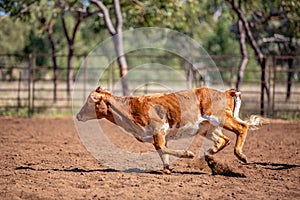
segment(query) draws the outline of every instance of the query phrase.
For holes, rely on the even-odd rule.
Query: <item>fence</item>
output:
[[[0,55],[0,115],[6,115],[29,116],[40,113],[44,115],[61,113],[66,114],[71,114],[72,102],[67,93],[66,81],[67,73],[64,62],[57,69],[58,77],[54,78],[54,73],[50,64],[44,65],[40,65],[38,59],[50,59],[50,55]],[[241,88],[243,100],[242,113],[249,115],[253,113],[261,113],[269,117],[278,118],[300,118],[300,57],[290,56],[273,56],[267,58],[266,73],[269,92],[261,95],[261,69],[257,65],[254,59],[250,60],[245,73],[245,79]],[[167,84],[180,88],[185,87],[187,88],[213,84],[214,78],[202,76],[204,72],[198,76],[193,67],[183,61],[174,55],[133,55],[127,55],[128,66],[141,66],[144,61],[151,64],[145,67],[133,67],[128,70],[138,70],[143,71],[144,76],[135,75],[130,83],[135,89],[134,94],[138,95],[146,93],[161,92],[167,90],[154,83],[159,82],[161,77],[165,77],[163,81]],[[240,60],[240,56],[211,56],[216,64],[223,80],[225,88],[234,88],[238,65]],[[114,61],[109,67],[103,67],[103,72],[101,80],[93,80],[111,89],[119,82],[118,71],[118,67]],[[81,65],[81,70],[88,71],[93,71],[93,67],[88,60],[91,57],[81,56],[74,56],[75,62],[74,72],[75,76]],[[164,71],[166,65],[171,66],[178,73],[184,76],[178,79],[174,74],[170,74],[170,71]],[[89,88],[82,85],[83,97],[89,93]],[[83,83],[91,81],[91,77],[88,72]],[[73,98],[73,101],[82,101],[82,97]],[[54,83],[56,78],[56,92],[54,90]],[[62,60],[67,58],[65,56],[61,56]],[[163,64],[156,64],[162,62],[163,59]],[[208,59],[203,57],[202,60]],[[103,55],[96,55],[100,57]],[[147,84],[141,85],[146,82]]]

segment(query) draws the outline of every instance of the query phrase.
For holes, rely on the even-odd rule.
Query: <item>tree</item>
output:
[[[127,96],[128,94],[129,96],[128,80],[126,76],[128,69],[126,60],[123,49],[123,36],[122,31],[123,21],[120,4],[119,0],[114,0],[113,4],[115,15],[115,27],[113,24],[109,11],[105,5],[101,1],[97,0],[91,0],[90,2],[96,6],[101,12],[103,15],[106,26],[110,34],[113,38],[114,46],[116,52],[118,65],[119,65],[119,73],[121,78],[122,76],[122,81],[123,95]]]
[[[127,63],[123,52],[122,29],[123,27],[127,29],[141,27],[155,27],[168,28],[182,32],[190,36],[198,39],[209,32],[201,31],[205,28],[209,27],[206,22],[200,23],[199,18],[199,1],[193,1],[172,0],[162,1],[140,1],[136,0],[130,1],[113,1],[113,5],[97,0],[91,0],[90,2],[98,8],[102,14],[101,19],[103,18],[109,33],[114,39],[114,44],[117,55],[120,73],[123,77],[122,81],[123,89],[128,87],[127,84],[126,76],[123,75],[127,73]],[[115,16],[114,18],[110,16]]]
[[[3,1],[1,6],[4,12],[9,14],[9,16],[16,19],[20,19],[25,22],[29,22],[33,23],[37,22],[41,25],[39,29],[42,29],[44,33],[46,33],[50,44],[53,72],[54,75],[53,82],[54,87],[53,92],[53,101],[56,102],[57,100],[57,81],[58,77],[56,53],[56,44],[54,40],[53,32],[53,28],[55,20],[56,14],[56,10],[53,6],[54,4],[50,1],[44,2],[46,1],[35,1],[27,0],[22,2],[16,1]]]
[[[240,51],[242,56],[241,61],[238,68],[238,72],[236,84],[236,89],[239,90],[240,90],[241,83],[243,82],[244,78],[244,72],[246,68],[248,61],[248,54],[246,44],[246,36],[245,29],[243,23],[241,19],[238,19],[238,23],[237,21],[238,27],[238,34],[240,47]],[[239,9],[241,6],[241,1],[239,1]]]
[[[77,36],[79,28],[79,27],[82,22],[88,17],[92,16],[96,14],[99,14],[99,12],[90,12],[88,8],[88,6],[81,2],[72,2],[74,1],[69,2],[64,0],[60,0],[60,2],[57,6],[60,10],[60,16],[64,35],[67,41],[68,48],[67,65],[67,96],[70,101],[71,95],[71,90],[73,87],[73,79],[74,75],[73,70],[73,64],[72,60],[74,55],[76,34]],[[66,16],[69,16],[73,18],[74,22],[73,27],[67,26],[66,20]]]
[[[66,13],[65,8],[66,5],[62,0],[60,5],[61,11],[60,16],[64,33],[65,37],[67,41],[68,47],[67,67],[67,97],[69,101],[71,98],[71,90],[73,87],[73,67],[72,60],[74,53],[74,47],[75,39],[79,26],[83,19],[83,17],[81,13],[77,12],[75,18],[75,23],[73,28],[70,29],[72,29],[70,33],[69,32],[66,23],[65,17]]]
[[[291,94],[292,79],[294,74],[294,60],[293,56],[298,55],[300,51],[300,20],[299,16],[300,2],[293,0],[287,0],[283,1],[274,1],[271,7],[266,6],[261,10],[257,10],[253,13],[252,17],[251,28],[257,32],[261,32],[264,34],[261,38],[262,33],[258,35],[258,43],[264,54],[273,55],[279,55],[288,56],[290,57],[282,62],[288,65],[287,73],[286,92],[286,101],[290,100]]]
[[[42,17],[40,21],[43,26],[44,29],[47,34],[48,39],[50,44],[51,52],[51,56],[53,67],[52,65],[53,71],[53,102],[56,103],[57,101],[57,95],[58,77],[58,69],[56,53],[56,44],[54,40],[53,32],[54,20],[55,22],[56,9],[53,9],[51,13],[46,16],[45,12],[42,11]]]
[[[30,21],[35,22],[39,22],[41,26],[40,25],[39,29],[46,33],[50,44],[51,55],[54,75],[53,82],[54,87],[53,92],[53,101],[56,102],[57,100],[58,71],[57,52],[57,47],[58,43],[55,40],[55,34],[61,34],[61,32],[57,33],[54,33],[53,28],[56,22],[60,19],[62,24],[56,23],[62,26],[63,33],[66,39],[67,43],[68,50],[67,57],[67,79],[66,83],[67,87],[67,97],[69,101],[71,96],[71,91],[73,83],[73,66],[72,59],[74,55],[75,39],[79,29],[79,26],[83,19],[87,17],[91,16],[95,13],[91,13],[86,9],[87,7],[83,3],[79,2],[60,0],[59,2],[50,0],[45,1],[41,0],[37,1],[26,0],[21,2],[17,1],[4,1],[1,5],[6,13],[9,13],[10,17],[19,18],[26,22]],[[70,27],[69,23],[65,22],[67,17],[69,18],[73,18],[75,22],[73,27]]]
[[[271,53],[270,49],[264,43],[267,41],[273,44],[284,43],[288,42],[291,45],[295,47],[292,43],[293,39],[290,38],[299,36],[300,28],[299,18],[296,10],[300,10],[300,2],[292,0],[278,1],[273,1],[271,5],[254,1],[250,2],[246,2],[238,0],[238,5],[236,0],[227,0],[242,26],[239,25],[244,31],[248,41],[256,56],[256,58],[261,68],[262,73],[261,78],[261,112],[264,113],[264,91],[266,91],[268,102],[270,102],[270,91],[266,76],[266,60],[265,56]],[[278,31],[280,28],[273,24],[279,24],[284,29],[278,36]],[[246,14],[250,15],[250,20],[247,19]],[[276,52],[281,55],[287,52]],[[287,85],[287,90],[289,90],[291,86]],[[244,42],[240,40],[240,44]]]
[[[240,23],[241,23],[239,28],[243,29],[251,46],[255,53],[257,61],[261,67],[262,72],[261,79],[261,114],[264,114],[264,91],[266,90],[268,101],[270,100],[270,92],[266,77],[266,61],[263,54],[259,48],[256,41],[253,36],[249,23],[246,18],[244,14],[240,8],[241,6],[241,2],[239,2],[239,6],[237,5],[235,0],[228,0],[233,10],[236,14]],[[242,54],[246,52],[241,52]]]

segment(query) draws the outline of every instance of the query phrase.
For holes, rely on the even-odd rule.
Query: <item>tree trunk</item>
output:
[[[268,102],[270,102],[270,89],[267,81],[266,74],[266,59],[265,59],[263,54],[259,48],[256,41],[253,36],[248,22],[246,18],[239,7],[236,5],[235,0],[229,0],[230,5],[231,3],[232,8],[236,13],[238,17],[238,18],[243,24],[244,29],[249,42],[251,46],[254,51],[258,62],[261,68],[262,73],[261,80],[261,106],[264,102],[264,90],[265,90],[267,94]],[[261,109],[261,114],[264,114],[264,110]]]
[[[128,96],[129,95],[128,78],[126,75],[128,71],[127,63],[126,60],[123,49],[123,44],[122,23],[123,25],[122,19],[122,15],[119,0],[114,0],[114,7],[116,23],[116,26],[114,27],[110,16],[107,8],[103,3],[102,1],[96,0],[91,0],[90,2],[98,7],[101,11],[103,15],[106,26],[110,34],[113,38],[114,46],[117,57],[117,61],[119,66],[119,70],[122,84],[123,96]]]
[[[67,62],[67,98],[69,102],[71,99],[71,91],[73,87],[73,71],[72,60],[74,52],[74,44],[72,43],[70,44],[69,45],[68,55]]]
[[[124,55],[120,55],[122,56],[118,57],[118,62],[120,74],[122,85],[123,94],[124,96],[128,96],[130,95],[129,91],[128,82],[128,77],[126,76],[127,72],[127,65],[126,60]]]
[[[238,23],[238,31],[239,35],[240,51],[242,55],[241,61],[239,66],[237,78],[236,87],[237,90],[240,90],[241,85],[244,79],[244,71],[247,65],[248,61],[248,55],[246,47],[246,37],[245,32],[242,21],[239,18]]]
[[[126,96],[130,95],[129,94],[128,79],[127,75],[128,69],[126,59],[124,55],[123,48],[123,43],[122,32],[121,32],[117,34],[116,34],[113,39],[115,49],[117,56],[117,60],[119,67],[119,72],[121,79],[123,95]]]
[[[114,6],[116,21],[116,40],[114,40],[117,54],[117,58],[119,66],[120,75],[122,82],[123,95],[126,96],[130,95],[129,94],[128,81],[128,77],[126,76],[128,71],[128,68],[126,60],[124,53],[123,46],[123,34],[122,30],[123,22],[122,15],[121,11],[120,4],[119,0],[114,0]]]
[[[61,19],[64,33],[67,40],[68,45],[68,49],[67,68],[67,98],[69,102],[71,99],[71,93],[73,86],[73,68],[72,61],[74,53],[74,45],[76,34],[82,19],[82,17],[81,13],[77,13],[77,19],[74,27],[72,31],[71,38],[69,35],[65,21],[64,14],[65,16],[65,12],[63,10],[61,13]]]
[[[56,58],[56,49],[54,40],[53,35],[53,27],[54,19],[52,15],[48,25],[47,26],[48,38],[50,43],[51,51],[51,55],[53,67],[53,102],[56,103],[57,101],[57,88],[58,82],[57,84],[58,76],[58,70]]]
[[[266,86],[266,67],[265,63],[266,65],[265,58],[261,66],[261,95],[260,104],[261,102],[260,107],[260,114],[263,115],[265,114],[264,110],[265,110],[264,102],[264,98],[265,92],[264,93]]]

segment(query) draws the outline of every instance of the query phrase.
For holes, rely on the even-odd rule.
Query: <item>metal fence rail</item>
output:
[[[44,66],[37,65],[36,58],[43,57],[50,59],[50,55],[0,55],[0,115],[6,115],[29,116],[40,113],[44,114],[67,113],[71,113],[72,104],[71,100],[67,98],[66,75],[67,71],[64,65],[58,67],[58,72],[59,76],[57,80],[56,100],[54,100],[54,79],[51,64]],[[255,113],[262,113],[268,117],[295,118],[300,118],[300,57],[290,56],[274,56],[267,58],[267,67],[266,71],[270,94],[269,98],[265,93],[264,101],[261,100],[261,70],[256,64],[255,60],[249,63],[245,72],[245,80],[241,88],[243,101],[242,111],[246,116]],[[225,88],[234,88],[239,60],[239,56],[211,56],[216,64],[224,82]],[[171,76],[163,79],[172,85],[183,84],[187,87],[201,86],[200,80],[193,76],[189,81],[189,68],[175,56],[169,56],[166,58],[176,64],[171,66],[187,77],[181,84]],[[115,83],[119,81],[117,64],[113,63],[105,69],[107,74],[101,77],[100,83],[111,89]],[[93,69],[93,66],[89,66],[86,61],[87,57],[83,55],[75,56],[78,61],[83,60],[75,65],[74,69],[75,75],[80,66],[89,70]],[[145,84],[136,94],[152,93],[161,91],[160,87],[155,87]],[[159,55],[128,55],[127,59],[131,63],[142,58],[155,58]],[[85,86],[82,85],[83,95],[87,95],[89,92]],[[146,82],[138,77],[135,77],[136,84]],[[82,101],[82,97],[75,97],[72,101]],[[157,77],[152,80],[150,76],[148,81],[159,82]],[[91,77],[87,76],[85,81],[90,81]],[[164,56],[160,56],[160,59],[166,59]],[[260,105],[263,104],[263,111]]]

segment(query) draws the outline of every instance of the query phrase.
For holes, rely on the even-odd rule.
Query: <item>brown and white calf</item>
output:
[[[222,133],[222,128],[234,132],[237,137],[234,152],[237,157],[242,161],[246,163],[247,159],[242,151],[249,126],[255,126],[261,124],[261,118],[257,116],[250,117],[250,121],[243,121],[238,116],[241,103],[241,94],[238,90],[231,89],[224,92],[209,88],[198,88],[171,93],[155,94],[133,97],[132,96],[126,97],[115,96],[109,92],[99,87],[91,93],[85,103],[77,115],[77,120],[82,121],[106,118],[106,119],[130,132],[141,142],[151,142],[161,157],[163,164],[165,170],[169,170],[169,155],[188,158],[193,158],[194,154],[188,150],[175,150],[167,147],[167,140],[186,136],[211,132],[213,136],[214,146],[208,150],[207,154],[215,154],[229,144],[229,138]]]

